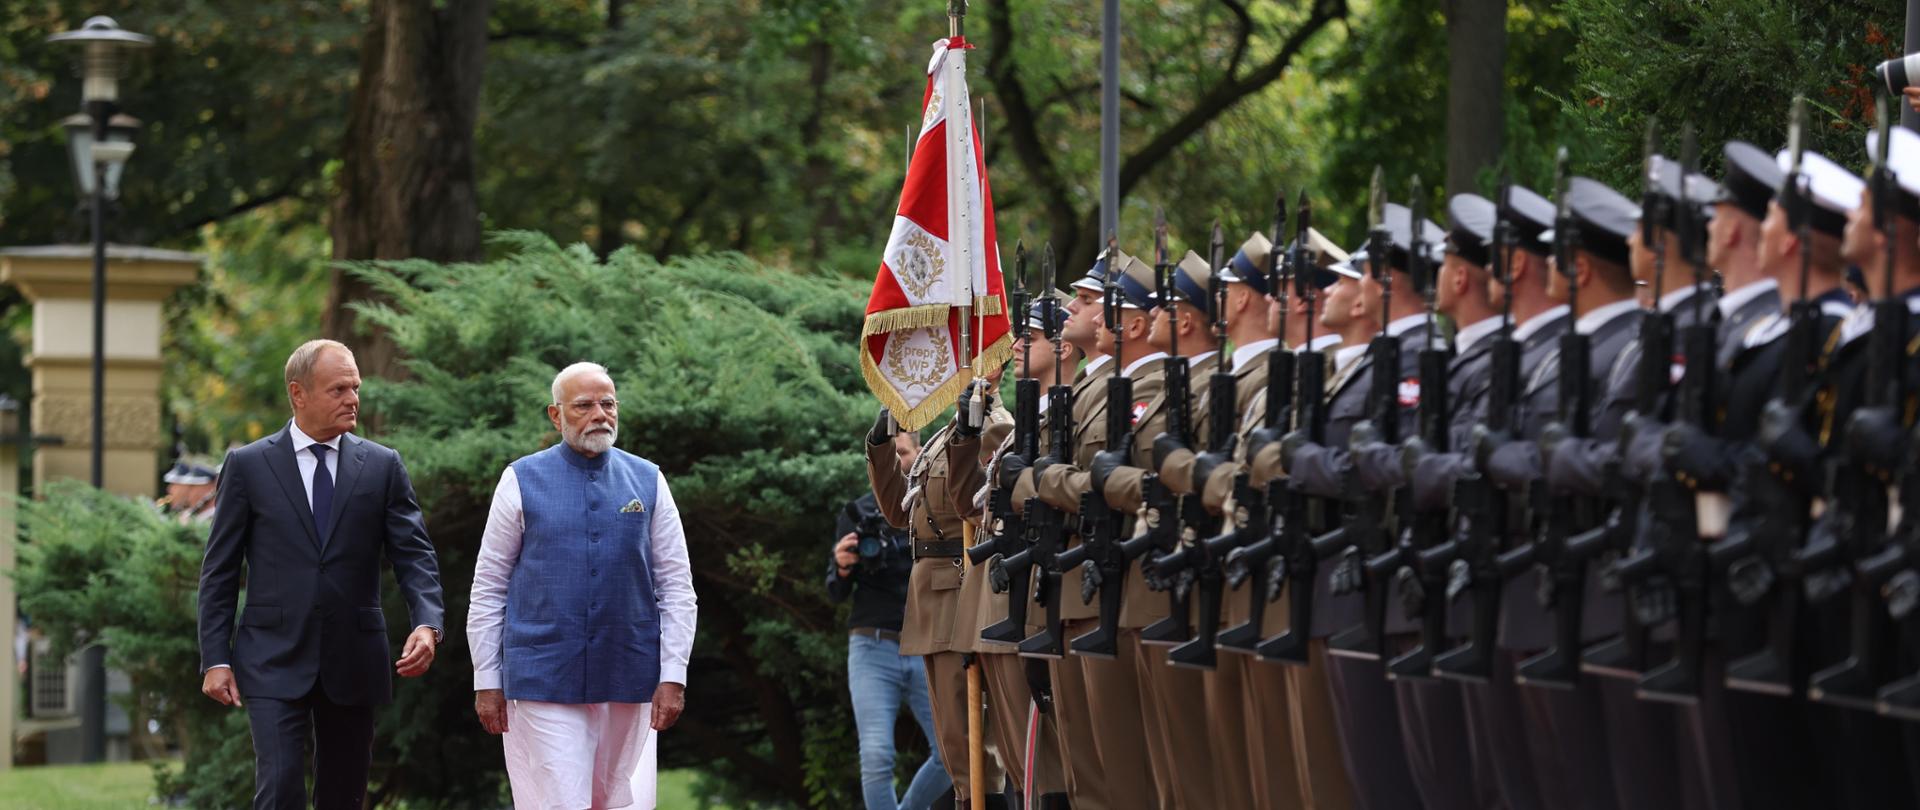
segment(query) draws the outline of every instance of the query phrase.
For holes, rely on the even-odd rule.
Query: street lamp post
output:
[[[106,278],[105,206],[118,197],[121,174],[133,150],[132,135],[138,121],[119,113],[118,81],[124,73],[126,51],[151,46],[152,37],[123,30],[110,17],[94,16],[79,29],[49,36],[49,42],[81,45],[80,71],[83,82],[83,113],[68,119],[69,148],[80,193],[89,200],[93,256],[90,457],[90,482],[96,489],[103,486],[104,410],[104,357]],[[87,686],[82,696],[82,761],[103,762],[106,754],[104,649],[95,644],[83,656]]]

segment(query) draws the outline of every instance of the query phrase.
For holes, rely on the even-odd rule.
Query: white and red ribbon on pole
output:
[[[990,189],[966,81],[966,51],[972,47],[960,36],[934,42],[923,103],[922,124],[863,323],[861,367],[869,386],[904,429],[918,430],[950,406],[977,372],[1010,360],[1012,350]],[[960,345],[962,312],[971,310],[973,345]]]

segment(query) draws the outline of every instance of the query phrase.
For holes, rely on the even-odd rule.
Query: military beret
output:
[[[1863,180],[1817,152],[1803,152],[1800,170],[1805,179],[1803,188],[1810,198],[1811,225],[1813,229],[1837,238],[1843,236],[1847,217],[1860,203],[1865,184]],[[1783,150],[1775,156],[1784,178],[1792,170],[1793,154]],[[1799,222],[1790,222],[1797,229]]]
[[[1722,148],[1727,171],[1713,202],[1731,204],[1756,219],[1764,219],[1768,205],[1779,189],[1783,175],[1775,161],[1758,147],[1744,141],[1731,141]]]

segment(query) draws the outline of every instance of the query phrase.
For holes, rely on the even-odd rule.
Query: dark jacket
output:
[[[409,626],[443,627],[442,595],[436,559],[402,459],[394,450],[350,434],[342,435],[328,536],[318,536],[287,428],[229,453],[223,465],[215,515],[200,577],[199,634],[202,668],[230,664],[242,696],[297,700],[319,686],[335,704],[365,706],[390,702],[393,656],[381,607],[380,560],[388,559],[410,610]],[[235,629],[235,610],[244,564],[248,599]]]
[[[848,620],[848,628],[877,628],[897,631],[901,629],[907,598],[912,561],[905,533],[887,525],[873,493],[868,492],[844,505],[836,519],[834,542],[850,533],[860,533],[862,542],[878,538],[884,551],[877,559],[860,559],[847,577],[838,576],[838,567],[830,553],[826,575],[828,596],[836,603],[852,598],[852,607]]]

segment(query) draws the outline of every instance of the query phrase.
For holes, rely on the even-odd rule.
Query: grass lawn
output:
[[[147,762],[94,765],[18,767],[0,774],[0,803],[11,810],[98,810],[147,807],[151,792],[152,772]]]
[[[150,766],[145,762],[92,765],[21,767],[0,773],[0,806],[8,810],[118,810],[148,807],[152,780]],[[693,771],[676,770],[660,773],[657,806],[662,810],[680,810],[697,807],[692,795]]]

